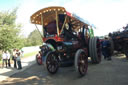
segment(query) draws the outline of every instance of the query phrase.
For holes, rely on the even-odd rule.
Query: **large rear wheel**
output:
[[[58,57],[55,52],[48,52],[45,59],[45,65],[49,73],[54,74],[58,71],[59,67],[59,64]]]
[[[92,37],[94,38],[90,38],[89,45],[89,54],[91,58],[92,63],[100,63],[101,61],[101,45],[100,41],[98,37]]]
[[[78,71],[80,75],[83,76],[87,73],[88,65],[88,58],[85,53],[84,50],[80,49],[76,52],[75,57],[75,66],[77,73]]]

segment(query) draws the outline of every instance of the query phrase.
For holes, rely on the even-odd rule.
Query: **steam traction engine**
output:
[[[74,14],[72,14],[66,11],[65,8],[61,7],[47,7],[49,8],[45,8],[38,11],[31,16],[31,23],[36,25],[42,25],[42,39],[45,44],[46,42],[46,47],[47,47],[52,50],[50,50],[42,56],[45,56],[45,67],[46,67],[48,72],[53,74],[57,72],[60,66],[64,63],[70,62],[72,65],[73,63],[78,73],[83,76],[84,75],[86,74],[88,67],[88,58],[90,55],[92,63],[100,63],[101,59],[101,57],[100,42],[98,37],[94,37],[93,35],[92,29],[90,24]]]
[[[125,26],[123,31],[114,32],[109,34],[109,35],[111,38],[114,45],[114,50],[119,51],[117,52],[124,53],[125,54],[127,59],[128,59],[128,24],[126,27]]]

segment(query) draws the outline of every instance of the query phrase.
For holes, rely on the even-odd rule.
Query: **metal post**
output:
[[[41,13],[41,18],[42,30],[42,39],[44,36],[44,32],[43,21],[43,17]]]
[[[89,32],[91,37],[94,37],[94,34],[92,26],[90,26]]]
[[[58,15],[56,10],[56,21],[57,33],[58,37],[59,35],[59,31],[58,20]]]
[[[36,28],[38,31],[42,39],[42,43],[43,41],[43,37],[38,28],[36,24],[35,23]]]
[[[60,34],[62,31],[63,31],[65,23],[66,23],[67,15],[66,16],[64,22],[62,26]]]

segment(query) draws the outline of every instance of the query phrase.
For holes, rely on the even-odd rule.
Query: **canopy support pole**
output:
[[[56,21],[57,33],[58,37],[59,35],[59,31],[58,20],[58,15],[56,10]]]
[[[43,17],[41,13],[41,18],[42,30],[42,39],[44,36],[44,32],[43,21]]]
[[[42,43],[43,41],[43,37],[38,28],[36,24],[35,23],[36,28],[38,31],[42,39]]]
[[[90,26],[89,32],[91,37],[94,37],[94,34],[92,26]]]
[[[65,24],[67,19],[67,14],[66,16],[64,22],[62,26],[61,32],[60,33],[63,31],[64,27]]]

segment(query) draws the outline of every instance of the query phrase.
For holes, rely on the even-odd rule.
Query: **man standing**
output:
[[[110,48],[111,46],[110,42],[106,36],[105,39],[102,43],[102,52],[104,56],[104,59],[111,60],[111,52]]]
[[[10,60],[10,54],[7,50],[7,58],[8,66],[11,67]]]
[[[6,69],[7,67],[7,55],[5,50],[2,55],[2,61],[3,59],[2,65],[2,69],[4,66],[4,62],[6,65]]]
[[[18,70],[22,69],[21,58],[20,52],[17,52],[17,57],[16,61],[17,59]]]
[[[14,64],[14,68],[17,68],[16,59],[16,49],[14,49],[13,52],[13,58]]]

